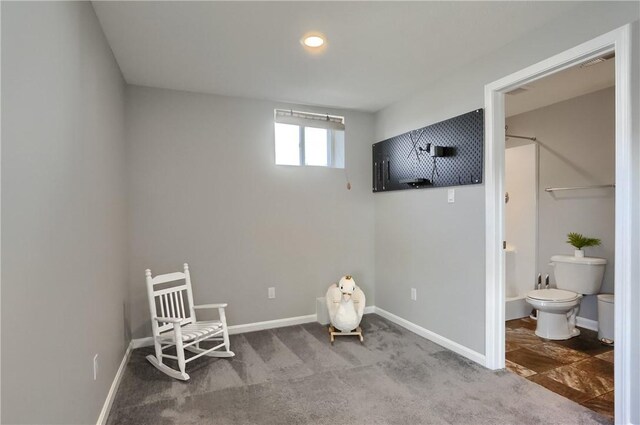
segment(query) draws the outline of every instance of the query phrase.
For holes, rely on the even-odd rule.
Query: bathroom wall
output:
[[[550,257],[555,254],[573,254],[574,248],[565,242],[567,232],[576,232],[602,239],[600,247],[585,248],[586,255],[606,258],[608,262],[601,292],[614,293],[615,190],[611,188],[555,192],[545,192],[545,187],[585,186],[615,183],[615,89],[611,87],[606,89],[507,118],[508,131],[519,135],[534,136],[538,139],[539,151],[539,171],[538,194],[539,204],[538,261],[537,270],[544,274],[549,273],[553,277],[552,268],[548,265]],[[587,296],[582,302],[579,316],[597,321],[597,304],[595,296]],[[527,142],[509,138],[507,146],[516,146]]]
[[[456,204],[447,203],[447,189],[427,189],[375,195],[376,251],[376,302],[378,306],[480,353],[485,352],[485,255],[484,186],[456,188]],[[484,106],[484,85],[630,22],[638,25],[640,10],[636,2],[587,2],[579,10],[560,16],[556,20],[480,59],[469,63],[436,83],[376,113],[375,142],[476,109]],[[418,285],[418,301],[412,301],[407,288],[411,285]],[[631,52],[639,52],[636,44]]]
[[[374,305],[373,199],[370,180],[371,142],[373,138],[373,114],[291,105],[266,101],[130,86],[127,90],[127,132],[130,167],[130,238],[131,243],[130,296],[133,334],[135,338],[149,336],[151,331],[143,270],[150,268],[154,274],[180,270],[183,262],[189,261],[196,299],[201,303],[228,302],[227,318],[232,325],[315,314],[315,297],[324,296],[329,285],[345,274],[352,274],[367,296],[367,304]],[[297,109],[345,116],[346,168],[279,166],[274,164],[274,108]],[[276,299],[267,299],[267,287],[276,287]],[[347,174],[352,184],[351,191],[346,188]]]

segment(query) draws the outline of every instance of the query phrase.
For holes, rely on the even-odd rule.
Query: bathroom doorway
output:
[[[506,366],[508,370],[578,403],[612,420],[614,412],[614,353],[612,345],[600,343],[600,336],[613,341],[613,329],[599,330],[597,296],[589,292],[613,293],[615,250],[615,54],[609,54],[574,66],[507,93],[505,107],[507,129],[505,147],[505,241],[506,325],[505,338]],[[576,268],[592,268],[597,274],[597,288],[568,288],[560,282],[555,267],[550,265],[558,255],[573,263],[586,261]],[[566,243],[568,232],[579,232],[599,240],[599,244],[580,251],[585,257],[575,257],[574,247]],[[556,326],[544,326],[543,310],[555,312],[560,304],[566,305]],[[533,310],[530,298],[543,299],[545,304],[555,304],[552,309]],[[544,297],[557,297],[556,288],[562,290],[571,302]],[[595,266],[586,263],[597,261],[607,263]],[[611,316],[604,324],[613,322]]]
[[[593,352],[588,360],[594,364],[600,362],[592,359],[608,361],[597,356],[615,357],[615,414],[617,422],[627,422],[638,413],[638,406],[631,401],[638,398],[640,389],[633,385],[632,378],[637,371],[638,346],[632,343],[640,332],[640,326],[633,319],[631,300],[640,296],[639,289],[632,283],[640,277],[633,265],[632,254],[639,244],[639,237],[632,231],[638,224],[638,218],[632,214],[634,206],[638,201],[636,191],[636,171],[632,166],[638,155],[632,148],[632,123],[634,119],[631,114],[632,96],[631,92],[630,41],[631,28],[627,26],[611,32],[490,84],[485,87],[486,127],[486,232],[487,236],[486,299],[486,366],[493,369],[499,369],[505,367],[505,317],[506,277],[504,244],[506,231],[505,220],[505,98],[508,93],[580,64],[600,58],[609,53],[615,53],[615,86],[614,90],[615,106],[615,189],[608,187],[615,193],[615,251],[616,259],[614,264],[615,308],[615,351],[611,354]],[[521,319],[518,327],[522,329],[532,328],[537,324],[526,317]],[[547,344],[547,349],[552,350],[563,346],[559,341],[537,341],[538,344]],[[538,265],[548,259],[539,246]],[[517,130],[517,134],[541,138],[515,128],[509,128],[509,132]],[[548,188],[539,187],[539,193]],[[580,341],[575,337],[567,341]],[[539,175],[544,174],[541,168]]]

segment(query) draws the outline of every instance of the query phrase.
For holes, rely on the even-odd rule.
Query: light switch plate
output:
[[[454,203],[455,201],[455,189],[448,189],[448,203]]]

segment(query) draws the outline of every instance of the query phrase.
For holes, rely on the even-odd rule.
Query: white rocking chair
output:
[[[152,277],[149,269],[145,271],[150,309],[155,351],[155,356],[151,355],[146,356],[148,361],[161,371],[173,378],[181,380],[189,380],[189,375],[185,372],[186,364],[202,356],[217,357],[233,357],[234,353],[230,350],[230,346],[225,311],[226,304],[220,304],[194,305],[189,269],[185,262],[183,272],[176,272]],[[218,308],[219,320],[211,321],[196,321],[195,309],[213,309]],[[162,362],[164,358],[177,360],[179,370],[175,370]],[[204,349],[199,346],[202,341],[222,341],[212,348]],[[175,346],[177,356],[163,354],[163,350]],[[186,360],[184,350],[197,354]],[[177,284],[170,285],[170,282],[183,281]],[[185,297],[188,304],[185,306]]]

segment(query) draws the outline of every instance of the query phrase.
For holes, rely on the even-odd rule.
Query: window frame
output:
[[[339,168],[345,169],[345,164],[344,151],[341,166],[339,166],[335,158],[336,152],[336,132],[339,131],[345,132],[344,121],[344,117],[330,115],[279,109],[274,109],[274,159],[275,165],[303,166],[312,167]],[[277,145],[276,133],[275,129],[278,124],[285,125],[296,125],[298,128],[298,164],[280,164],[275,162]],[[317,128],[325,130],[326,134],[326,165],[306,164],[306,128]],[[278,116],[286,113],[291,113],[290,119],[296,121],[290,122],[283,120],[278,121]],[[336,124],[341,127],[336,128],[331,125],[324,125],[320,124],[324,119],[325,116],[328,124],[331,118],[330,124]],[[314,117],[306,122],[304,117]]]
[[[316,127],[309,127],[299,125],[299,152],[300,162],[299,166],[323,167],[330,168],[336,168],[333,154],[335,150],[335,129],[324,129],[326,132],[326,165],[306,164],[306,128],[318,128]]]

